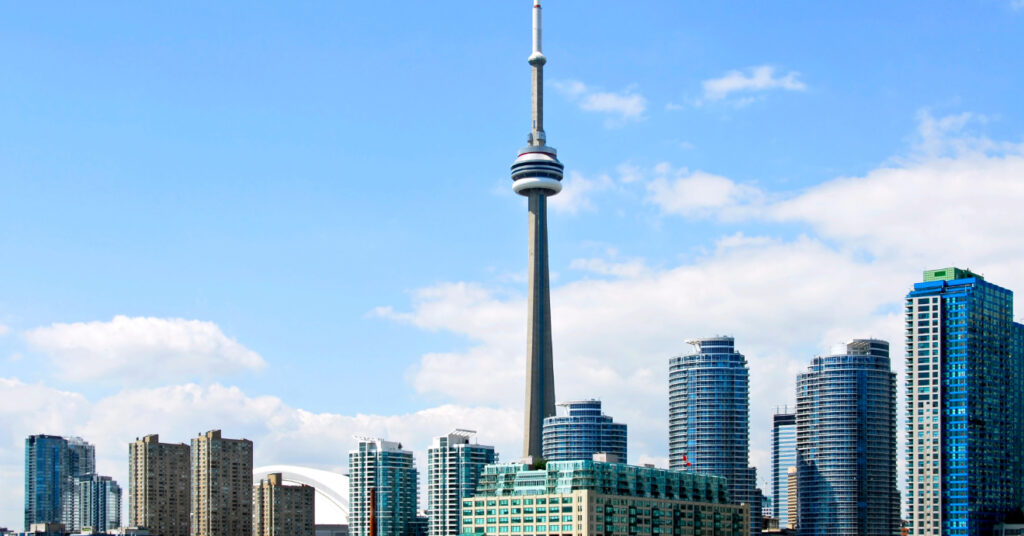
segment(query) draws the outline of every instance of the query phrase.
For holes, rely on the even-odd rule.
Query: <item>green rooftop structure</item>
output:
[[[949,281],[970,278],[977,278],[983,280],[982,276],[974,273],[967,269],[953,267],[929,270],[924,271],[924,282],[941,281]]]
[[[462,502],[462,534],[553,536],[617,536],[659,534],[689,536],[739,536],[748,534],[749,505],[731,504],[726,478],[689,472],[588,460],[549,462],[542,468],[534,469],[524,463],[489,465],[481,476],[476,495]]]

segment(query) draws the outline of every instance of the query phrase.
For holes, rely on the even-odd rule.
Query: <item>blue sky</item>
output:
[[[257,441],[256,464],[297,463],[341,471],[353,433],[384,435],[424,451],[430,438],[457,426],[474,428],[509,461],[519,456],[526,245],[525,201],[512,193],[507,170],[529,127],[529,6],[526,2],[209,4],[111,4],[10,5],[0,23],[0,390],[0,526],[21,523],[22,440],[29,433],[79,434],[98,445],[101,469],[125,482],[125,441],[150,432],[180,442],[212,427]],[[608,413],[630,425],[630,461],[664,462],[667,357],[687,350],[686,338],[732,333],[752,364],[752,458],[764,479],[770,406],[792,402],[793,376],[816,354],[849,337],[878,336],[893,340],[894,369],[901,370],[900,298],[926,267],[968,265],[1010,289],[1024,289],[1024,245],[1017,236],[1024,108],[1021,98],[1024,7],[1017,0],[969,2],[723,3],[549,1],[544,5],[548,138],[567,167],[566,190],[552,201],[550,237],[558,398],[601,397]],[[296,449],[287,435],[309,443]]]

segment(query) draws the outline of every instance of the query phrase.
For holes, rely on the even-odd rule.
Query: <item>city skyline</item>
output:
[[[0,54],[15,75],[1,90],[0,213],[0,397],[0,482],[22,482],[24,437],[33,434],[81,436],[97,445],[97,471],[127,485],[126,445],[147,433],[178,443],[210,428],[253,440],[255,464],[292,463],[342,471],[353,432],[395,438],[421,454],[435,435],[456,427],[473,428],[510,461],[521,443],[525,266],[521,199],[508,189],[507,168],[528,110],[522,47],[527,19],[521,6],[455,6],[447,13],[412,4],[382,21],[372,6],[269,8],[196,7],[203,17],[141,9],[15,7],[0,25]],[[1024,105],[1004,96],[1019,83],[1022,10],[1011,2],[991,2],[961,10],[940,2],[925,16],[909,6],[759,6],[738,14],[724,7],[653,4],[622,10],[561,1],[548,9],[548,116],[556,118],[558,146],[573,164],[563,193],[551,200],[552,310],[559,402],[596,396],[630,431],[630,461],[667,465],[665,414],[666,356],[681,350],[685,339],[727,333],[740,340],[751,370],[751,459],[763,481],[770,472],[771,406],[790,404],[796,372],[831,344],[862,336],[893,341],[892,356],[902,356],[901,298],[924,269],[955,265],[973,269],[1012,290],[1024,289],[1024,243],[1013,236],[1009,208],[1022,201]],[[21,485],[0,489],[0,524],[17,525],[23,500]],[[459,166],[441,139],[459,147]]]

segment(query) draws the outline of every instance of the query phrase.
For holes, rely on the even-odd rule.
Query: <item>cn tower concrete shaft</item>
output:
[[[532,457],[536,460],[541,458],[542,447],[541,434],[544,417],[555,415],[555,404],[552,347],[550,294],[548,260],[547,223],[547,194],[541,189],[532,189],[528,195],[529,217],[529,277],[526,372],[526,395],[524,447],[524,457]]]

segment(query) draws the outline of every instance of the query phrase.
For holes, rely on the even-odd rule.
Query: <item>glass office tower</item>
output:
[[[907,422],[907,507],[912,535],[991,535],[993,525],[1024,503],[1024,472],[1021,446],[1024,442],[1024,405],[1022,401],[1024,326],[1013,321],[1013,292],[993,284],[976,274],[958,267],[924,271],[924,281],[914,285],[905,302]]]
[[[792,528],[789,518],[788,469],[796,466],[796,414],[791,411],[789,407],[777,408],[773,418],[773,425],[771,438],[772,446],[772,462],[771,489],[773,500],[774,515],[779,521],[779,528]]]
[[[749,373],[745,357],[735,350],[733,337],[716,337],[686,341],[695,347],[696,353],[671,357],[669,372],[669,440],[670,468],[722,476],[727,478],[730,496],[735,503],[744,503],[750,506],[751,534],[759,534],[761,529],[760,494],[756,492],[756,469],[749,466]]]
[[[809,368],[797,377],[797,445],[798,511],[797,529],[800,536],[891,536],[899,530],[900,515],[896,471],[896,378],[890,367],[889,344],[883,340],[852,340],[842,353],[814,358]]]
[[[613,422],[612,417],[603,414],[601,400],[587,400],[562,403],[557,406],[562,409],[559,415],[545,418],[542,431],[543,458],[550,461],[591,460],[596,453],[604,453],[613,455],[616,462],[627,463],[627,425]]]

